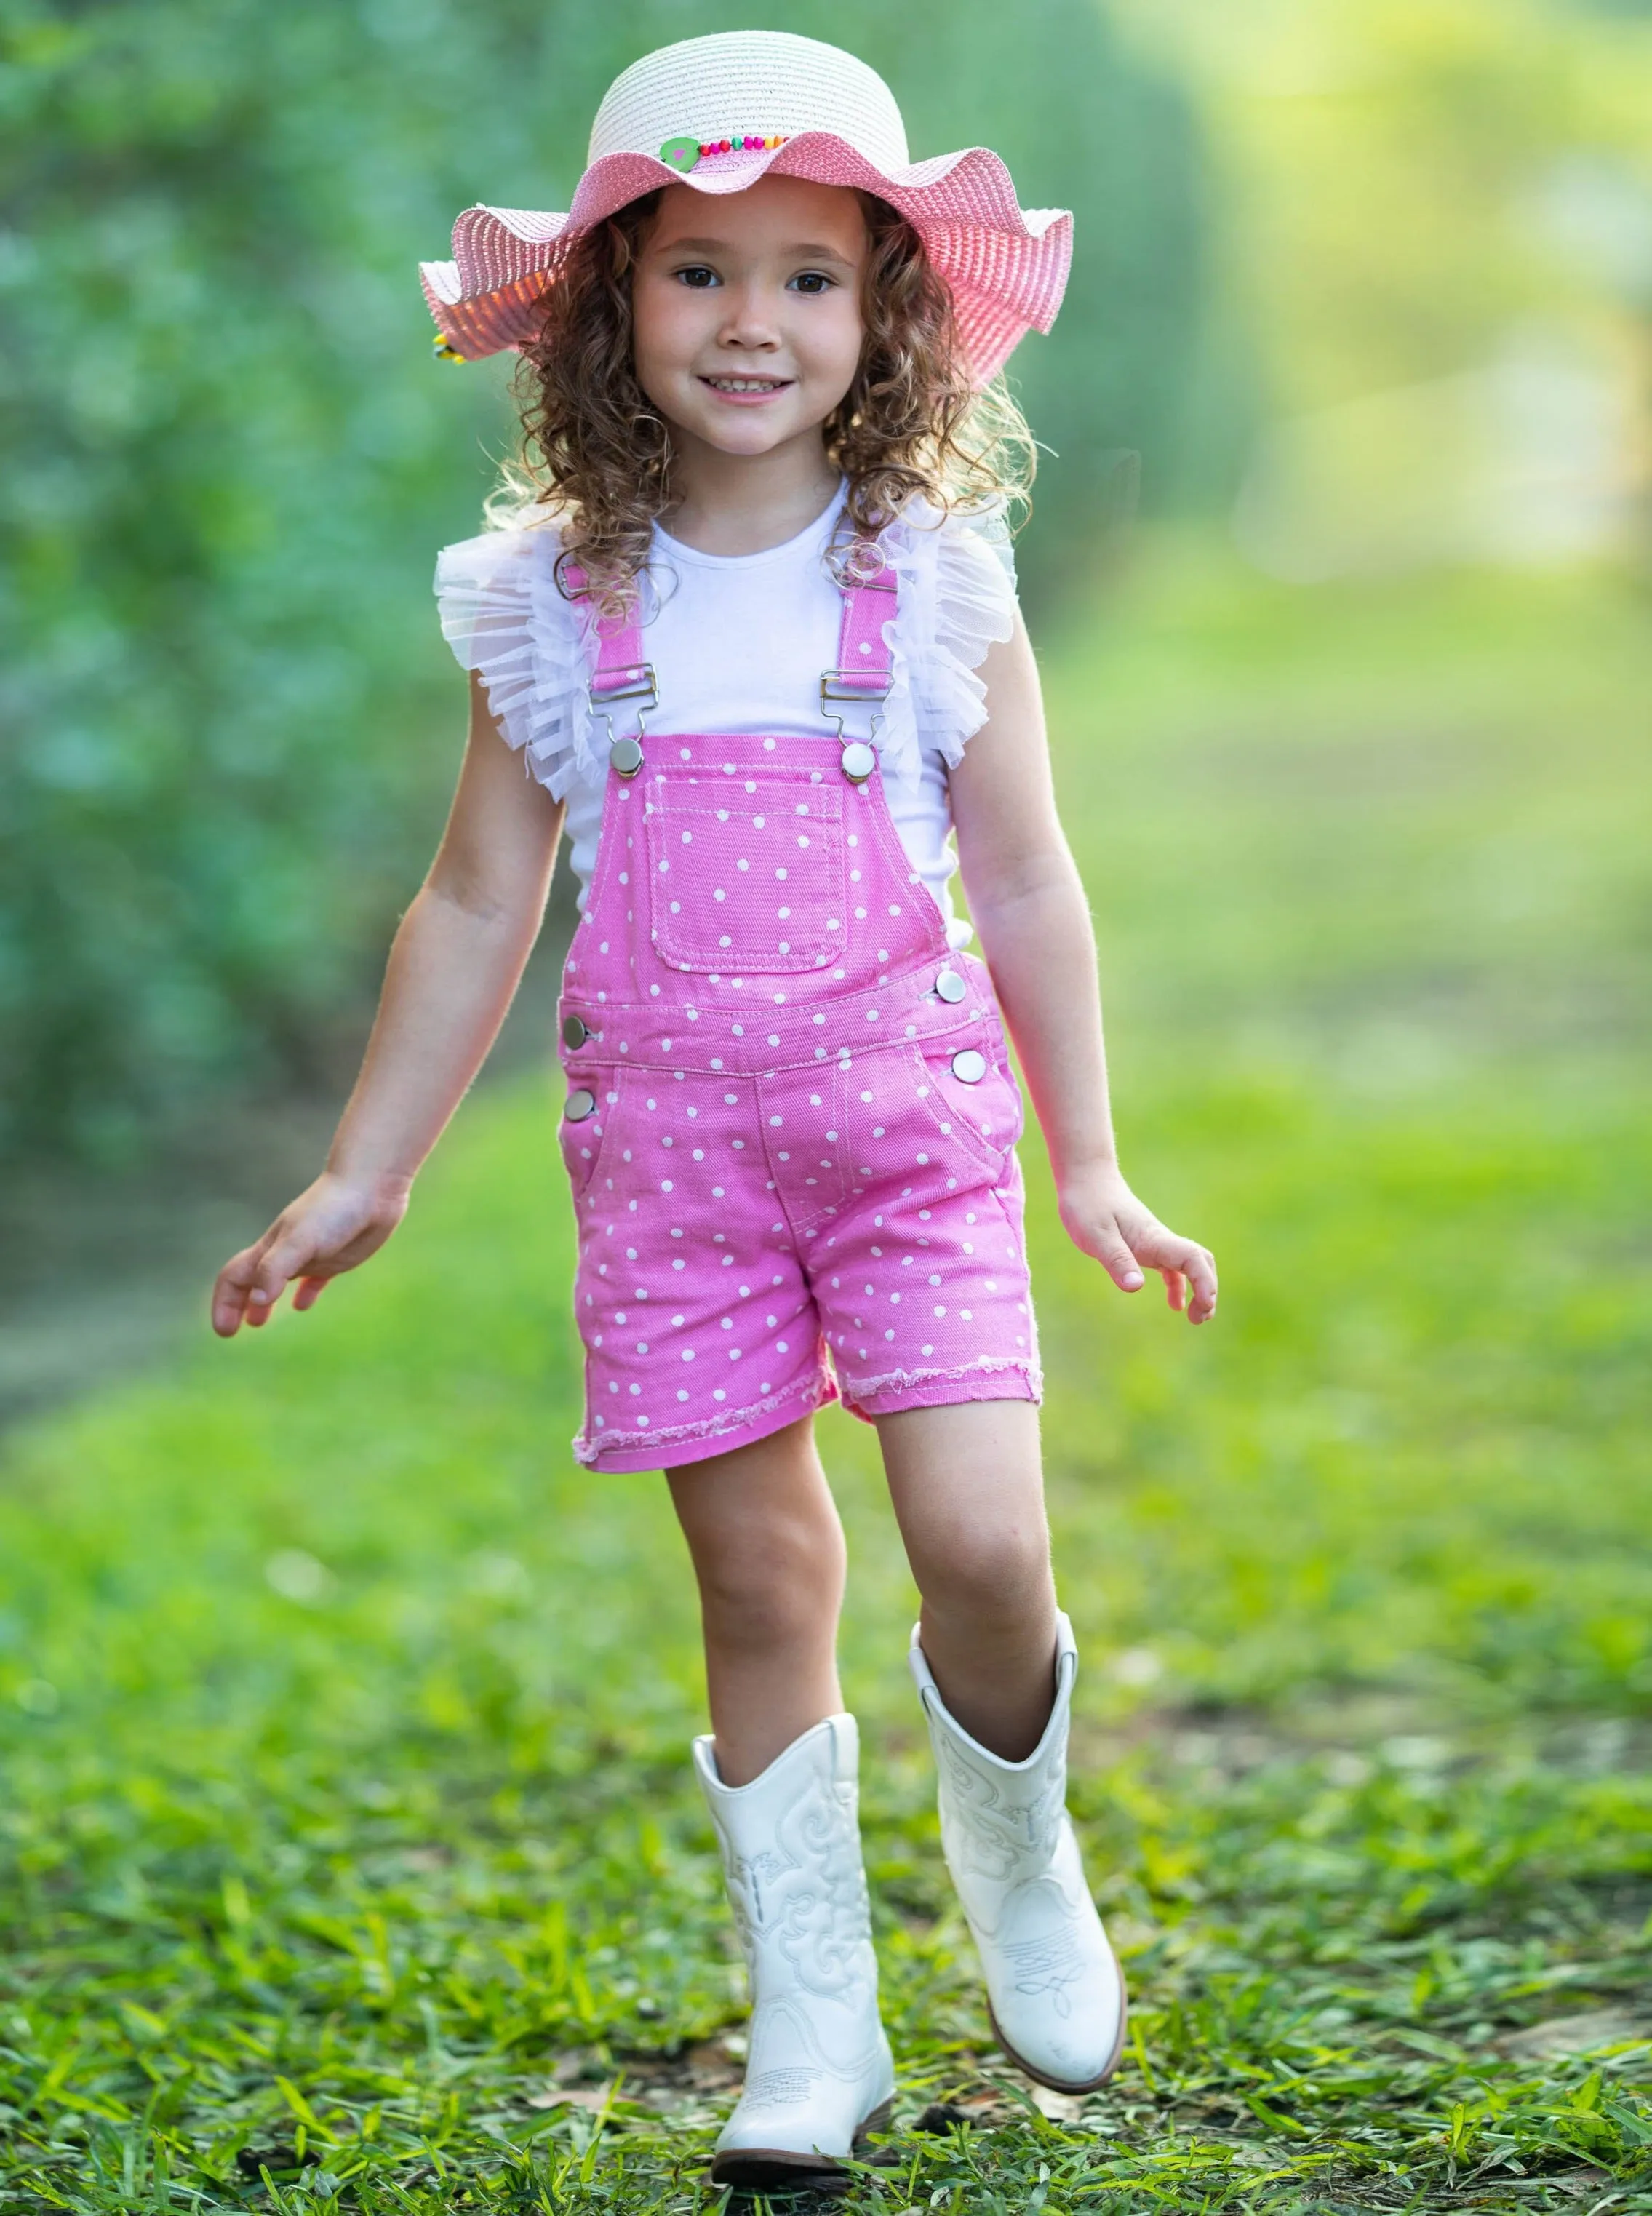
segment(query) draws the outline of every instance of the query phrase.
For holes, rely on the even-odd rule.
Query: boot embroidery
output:
[[[739,1888],[738,1904],[753,1934],[762,1933],[770,1919],[764,1905],[764,1888],[782,1877],[788,1868],[797,1867],[771,1850],[765,1850],[753,1857],[731,1856],[731,1878],[733,1886]]]
[[[801,2066],[769,2070],[747,2084],[743,2090],[741,2106],[747,2109],[796,2106],[808,2101],[823,2072]]]
[[[1007,1798],[998,1782],[982,1775],[948,1739],[941,1739],[937,1745],[951,1809],[943,1804],[948,1854],[955,1866],[1004,1884],[1046,1867],[1054,1852],[1065,1805],[1064,1773],[1058,1766],[1047,1771],[1041,1788],[1024,1801]]]
[[[875,1989],[875,1970],[866,1931],[869,1911],[867,1888],[858,1850],[850,1856],[833,1851],[840,1841],[844,1813],[818,1781],[782,1816],[772,1844],[749,1856],[736,1853],[730,1840],[726,1859],[731,1902],[743,1951],[750,1967],[758,1942],[772,1944],[790,1966],[800,1984],[820,1997],[851,2004],[856,1988]]]
[[[1048,1993],[1056,2013],[1063,2017],[1072,2015],[1072,2001],[1066,1988],[1083,1981],[1088,1967],[1074,1929],[1069,1926],[1041,1938],[1004,1945],[1000,1950],[1016,1972],[1015,1991],[1031,1997]]]

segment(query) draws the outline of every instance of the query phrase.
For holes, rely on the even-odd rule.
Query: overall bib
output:
[[[844,717],[888,696],[895,575],[889,566],[844,588],[838,669],[821,674],[820,739],[654,733],[643,720],[658,693],[636,623],[600,623],[590,698],[612,737],[597,861],[564,971],[560,1038],[569,1089],[560,1128],[580,1238],[574,1308],[586,1355],[586,1415],[575,1456],[611,1472],[678,1467],[755,1440],[838,1397],[866,1419],[913,1407],[1041,1395],[1016,1158],[1023,1110],[986,965],[949,948],[942,912],[901,847],[871,744],[844,735]]]

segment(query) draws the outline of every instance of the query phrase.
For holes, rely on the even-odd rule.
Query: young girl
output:
[[[1126,2000],[1065,1813],[1065,1753],[1076,1649],[1052,1585],[1035,1414],[1041,1388],[1015,1147],[1023,1117],[1000,1008],[1042,1122],[1067,1233],[1128,1292],[1154,1269],[1194,1323],[1215,1312],[1212,1257],[1155,1220],[1121,1176],[1109,1123],[1090,914],[1054,811],[1035,663],[1016,606],[1003,512],[1029,448],[994,375],[1025,329],[1053,321],[1071,251],[1066,214],[1021,211],[1003,163],[983,149],[912,163],[893,95],[849,54],[795,35],[748,32],[691,40],[646,56],[608,91],[568,216],[471,209],[424,281],[448,354],[521,351],[535,503],[440,559],[445,633],[472,676],[470,741],[440,853],[396,938],[377,1025],[325,1172],[217,1282],[215,1328],[264,1322],[289,1283],[299,1308],[383,1245],[402,1217],[414,1177],[486,1054],[535,938],[564,824],[582,895],[562,1000],[562,1144],[579,1227],[576,1314],[586,1351],[586,1419],[574,1452],[595,1474],[664,1469],[700,1584],[713,1735],[694,1743],[752,1985],[748,2079],[717,2147],[714,2180],[757,2188],[834,2173],[892,2097],[857,1825],[857,1736],[834,1669],[844,1541],[814,1439],[812,1412],[835,1397],[875,1425],[923,1610],[910,1652],[937,1761],[943,1850],[980,1953],[996,2033],[1010,2058],[1045,2085],[1087,2090],[1117,2061]],[[953,832],[983,963],[949,902]]]

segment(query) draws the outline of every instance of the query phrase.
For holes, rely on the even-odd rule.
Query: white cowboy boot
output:
[[[1103,2084],[1117,2065],[1126,2028],[1125,1984],[1087,1887],[1066,1805],[1066,1759],[1076,1648],[1068,1617],[1059,1615],[1055,1699],[1042,1739],[1031,1755],[1015,1764],[992,1754],[962,1730],[943,1705],[914,1627],[910,1663],[925,1709],[937,1767],[942,1845],[983,1966],[993,2031],[1008,2057],[1037,2083],[1066,2092],[1088,2091]]]
[[[857,1729],[852,1714],[829,1716],[793,1742],[756,1780],[736,1788],[721,1782],[709,1736],[694,1740],[695,1764],[722,1845],[728,1889],[747,1967],[752,2003],[745,2089],[716,2145],[710,2181],[760,2191],[836,2175],[862,2133],[886,2124],[894,2090],[893,2058],[878,2014],[876,1968],[857,1822]]]

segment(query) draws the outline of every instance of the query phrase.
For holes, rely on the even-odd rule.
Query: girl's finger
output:
[[[232,1257],[219,1273],[214,1286],[212,1305],[212,1320],[214,1330],[221,1336],[232,1336],[246,1317],[249,1291],[253,1283],[262,1249],[262,1242]]]
[[[1164,1267],[1160,1272],[1166,1289],[1168,1304],[1174,1312],[1182,1312],[1187,1305],[1187,1280],[1181,1271]]]
[[[288,1283],[301,1273],[312,1257],[307,1246],[277,1242],[269,1246],[260,1260],[248,1292],[246,1318],[249,1323],[261,1326],[273,1313]]]
[[[1143,1272],[1132,1250],[1115,1225],[1110,1222],[1092,1231],[1092,1241],[1089,1251],[1101,1262],[1119,1288],[1130,1293],[1139,1290],[1145,1282]]]
[[[293,1307],[296,1312],[302,1312],[314,1306],[330,1280],[325,1277],[307,1276],[300,1279],[293,1296]]]
[[[1189,1252],[1184,1268],[1192,1290],[1192,1296],[1188,1308],[1189,1320],[1196,1323],[1207,1320],[1215,1311],[1218,1296],[1218,1280],[1213,1256],[1206,1249],[1189,1242]]]

